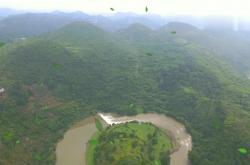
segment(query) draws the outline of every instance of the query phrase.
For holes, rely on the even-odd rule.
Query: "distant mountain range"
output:
[[[77,21],[85,21],[93,24],[105,29],[109,31],[116,31],[120,29],[125,28],[132,24],[137,23],[147,26],[153,29],[156,29],[170,22],[181,22],[189,24],[201,29],[218,30],[225,29],[229,30],[250,31],[250,21],[232,17],[228,16],[190,16],[179,15],[173,16],[162,16],[154,14],[147,14],[141,15],[133,13],[117,13],[108,15],[103,14],[91,15],[84,13],[80,11],[72,12],[61,12],[63,11],[46,12],[38,11],[40,12],[21,10],[17,10],[5,8],[0,8],[0,17],[2,20],[0,23],[0,27],[6,28],[10,28],[9,22],[19,22],[15,19],[22,20],[20,23],[30,26],[31,23],[34,23],[38,26],[42,26],[37,31],[37,33],[41,32],[42,27],[44,27],[42,31],[47,31],[55,29],[64,25],[67,23]],[[21,28],[25,25],[20,24],[16,24],[16,26]],[[28,33],[22,34],[17,33],[18,37],[21,35],[25,36]],[[0,29],[1,31],[6,32],[5,29]],[[11,29],[6,33],[10,32],[11,34]],[[3,37],[8,39],[11,37]],[[46,23],[49,27],[46,27]],[[53,25],[49,25],[47,24],[55,24]]]
[[[174,32],[183,37],[188,41],[194,42],[217,54],[225,60],[230,61],[232,65],[248,74],[250,67],[250,59],[248,55],[250,39],[250,31],[246,30],[248,25],[247,23],[236,31],[232,18],[228,17],[210,17],[202,18],[187,16],[169,16],[164,17],[157,15],[150,14],[146,15],[139,15],[132,13],[117,13],[113,15],[90,15],[79,11],[68,13],[57,11],[49,13],[28,13],[16,14],[22,12],[9,9],[0,9],[0,13],[10,14],[0,20],[0,41],[11,42],[21,40],[30,37],[38,36],[44,33],[52,32],[68,24],[75,22],[84,21],[101,28],[104,30],[112,33],[117,32],[121,32],[125,29],[139,29],[133,34],[136,36],[143,32],[141,35],[150,35],[149,31],[151,30],[164,29],[167,25]]]

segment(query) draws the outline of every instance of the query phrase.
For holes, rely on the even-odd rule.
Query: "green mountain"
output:
[[[245,74],[249,74],[250,67],[250,60],[248,52],[250,51],[249,47],[250,41],[248,36],[246,32],[242,31],[236,31],[225,29],[212,30],[208,29],[206,30],[202,30],[198,29],[186,24],[182,23],[175,22],[169,24],[162,28],[162,30],[172,31],[176,31],[176,37],[180,37],[180,38],[185,40],[184,44],[189,43],[194,43],[198,45],[207,51],[211,52],[214,55],[221,60],[226,62],[240,72]]]
[[[1,19],[1,12],[5,13],[5,10],[0,8],[0,41],[11,42],[25,38],[37,36],[47,32],[49,32],[57,30],[63,26],[67,24],[72,23],[78,21],[84,21],[88,22],[108,31],[116,31],[120,29],[125,28],[134,23],[139,23],[147,26],[151,28],[157,28],[165,24],[165,18],[161,18],[160,16],[156,15],[146,14],[148,15],[139,15],[127,13],[118,13],[111,16],[94,15],[90,15],[80,12],[80,11],[68,13],[69,12],[63,13],[65,12],[56,11],[49,13],[24,13],[25,11],[19,13],[15,15],[10,14],[9,16],[3,17]]]
[[[210,50],[197,40],[207,37],[203,32],[189,25],[177,23],[170,24],[158,30],[151,30],[141,25],[136,24],[112,34],[90,24],[82,22],[77,22],[65,26],[57,31],[48,33],[36,38],[5,45],[0,50],[0,85],[6,89],[6,93],[0,99],[0,148],[0,164],[33,164],[54,164],[55,158],[54,150],[57,142],[71,124],[98,111],[111,112],[130,115],[142,112],[158,112],[172,116],[185,124],[193,139],[193,148],[190,154],[190,160],[193,165],[248,165],[250,158],[249,153],[243,154],[238,150],[242,147],[248,151],[250,150],[250,101],[250,82],[236,70],[227,60],[223,61],[222,57]]]
[[[5,41],[10,41],[17,40],[20,38],[24,38],[29,37],[36,36],[42,33],[52,31],[59,28],[68,23],[72,22],[72,18],[70,16],[66,16],[54,14],[48,14],[44,13],[38,14],[26,13],[28,14],[23,14],[10,16],[2,19],[0,22],[0,40]]]

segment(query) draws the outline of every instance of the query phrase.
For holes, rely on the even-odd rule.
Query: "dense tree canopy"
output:
[[[90,164],[101,165],[129,165],[127,164],[140,165],[145,164],[150,165],[154,165],[158,164],[167,165],[170,163],[170,159],[169,154],[173,148],[173,144],[170,139],[163,130],[161,130],[153,125],[149,123],[128,122],[130,123],[115,125],[107,128],[98,134],[98,139],[94,134],[94,138],[90,139],[89,147],[93,148],[94,146],[94,151],[92,151],[94,160],[87,162]],[[97,143],[93,143],[94,139]]]

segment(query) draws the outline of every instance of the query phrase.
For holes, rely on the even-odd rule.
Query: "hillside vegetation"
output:
[[[48,33],[36,38],[29,39],[11,44],[7,44],[0,49],[0,87],[4,87],[6,91],[0,99],[0,164],[13,165],[17,161],[19,165],[50,164],[55,164],[55,145],[72,123],[84,118],[99,111],[112,112],[129,115],[145,112],[157,112],[172,116],[185,124],[193,139],[193,148],[190,154],[190,160],[193,165],[248,165],[250,161],[250,84],[248,79],[244,77],[231,67],[229,62],[223,61],[215,54],[192,40],[188,40],[177,31],[173,33],[172,25],[153,31],[141,25],[135,25],[115,33],[109,33],[90,24],[81,22],[77,22],[65,26],[57,31]],[[183,24],[178,26],[183,27],[183,33],[193,33],[199,35],[194,27]],[[239,151],[240,147],[246,149],[247,153],[243,154]]]
[[[93,164],[100,165],[124,165],[128,164],[135,165],[143,164],[152,165],[168,165],[170,159],[169,157],[170,151],[173,147],[172,143],[168,136],[161,130],[151,124],[147,123],[130,122],[130,123],[121,124],[109,127],[93,137],[89,142],[89,146],[91,149],[94,145],[93,158]]]

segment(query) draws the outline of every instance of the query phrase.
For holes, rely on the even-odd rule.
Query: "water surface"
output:
[[[65,133],[63,140],[62,140],[57,144],[56,151],[56,165],[86,165],[85,160],[85,152],[87,145],[88,140],[90,139],[93,134],[97,131],[95,123],[94,118],[89,118],[80,122],[75,125]]]

